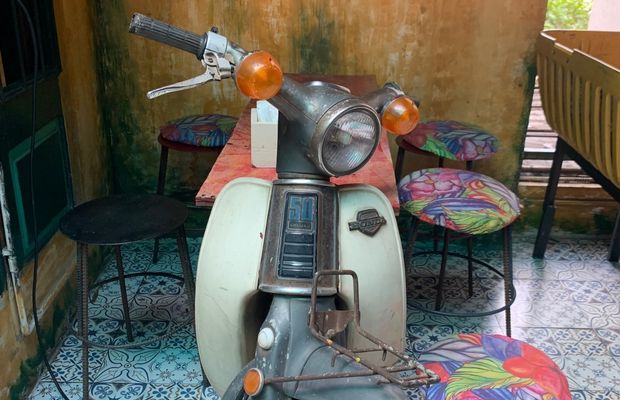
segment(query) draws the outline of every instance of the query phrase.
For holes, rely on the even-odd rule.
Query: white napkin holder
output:
[[[261,168],[272,168],[276,167],[277,153],[278,123],[278,110],[267,101],[259,100],[256,108],[251,108],[251,162],[254,167]]]

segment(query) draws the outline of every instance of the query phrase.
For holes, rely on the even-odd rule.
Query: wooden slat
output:
[[[553,157],[554,152],[552,151],[544,152],[546,151],[530,151],[524,150],[523,157],[525,161],[525,159],[538,160],[551,160]]]
[[[526,151],[534,151],[538,150],[547,152],[549,151],[554,152],[556,147],[556,143],[557,139],[552,137],[536,137],[528,135],[525,140],[525,146]]]
[[[557,138],[558,136],[556,132],[552,131],[541,131],[529,130],[527,133],[527,137],[534,137]]]
[[[583,133],[584,145],[582,150],[587,154],[591,153],[592,143],[592,119],[593,113],[592,109],[593,105],[593,92],[592,90],[593,86],[591,80],[586,80],[584,87],[584,96],[582,112],[583,114]]]
[[[572,121],[574,132],[577,133],[577,136],[580,136],[579,141],[579,146],[583,147],[585,145],[583,135],[576,132],[581,132],[581,128],[583,125],[583,116],[580,110],[579,105],[581,102],[582,90],[582,86],[581,77],[577,74],[575,74],[573,85],[573,98],[572,105],[573,107],[571,111],[572,113]]]
[[[612,117],[612,100],[611,96],[607,91],[602,91],[603,99],[601,118],[603,136],[601,154],[602,152],[601,168],[604,168],[603,174],[612,179],[617,179],[618,177],[613,168],[612,145],[611,138],[612,140],[612,127],[611,123]]]
[[[612,155],[614,160],[613,165],[613,171],[620,171],[620,106],[620,98],[614,96],[613,101],[613,111],[611,123],[612,125],[612,136],[613,134],[612,143],[613,143],[612,150]]]
[[[556,98],[554,103],[556,104],[556,118],[553,119],[557,121],[556,129],[560,132],[566,132],[565,119],[564,106],[563,108],[564,100],[564,84],[563,86],[564,79],[565,69],[563,65],[556,63],[556,78],[554,90]]]
[[[593,93],[592,124],[593,138],[592,142],[593,148],[593,152],[590,154],[581,154],[595,165],[602,165],[603,140],[598,133],[601,132],[601,126],[602,90],[599,86],[595,86]],[[593,159],[589,156],[593,156]]]
[[[534,170],[543,171],[547,171],[551,168],[552,160],[523,160],[523,171],[529,171]],[[581,169],[577,163],[571,160],[564,160],[562,166],[562,170],[573,174],[578,173],[584,174]]]
[[[566,134],[570,137],[573,142],[575,142],[577,134],[573,128],[573,110],[571,107],[571,101],[573,94],[573,87],[572,83],[573,79],[573,74],[571,70],[565,67],[564,72],[564,89],[562,101],[562,105],[564,117],[564,127]]]

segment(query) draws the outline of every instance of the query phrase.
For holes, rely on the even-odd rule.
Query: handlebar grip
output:
[[[135,13],[132,17],[129,27],[129,32],[186,51],[195,55],[198,59],[202,59],[207,39],[206,33],[202,36],[179,28],[158,20],[153,19],[142,14]]]

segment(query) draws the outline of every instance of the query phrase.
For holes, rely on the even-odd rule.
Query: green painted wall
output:
[[[116,0],[94,2],[95,55],[98,61],[96,65],[98,90],[98,97],[102,119],[102,128],[106,139],[111,149],[111,156],[114,186],[115,191],[142,190],[155,187],[153,178],[157,164],[151,146],[144,142],[141,130],[140,120],[143,113],[140,102],[137,101],[139,90],[137,83],[137,70],[127,43],[128,35],[127,31],[128,19],[124,9],[124,1]]]

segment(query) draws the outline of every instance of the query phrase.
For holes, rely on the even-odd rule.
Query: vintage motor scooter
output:
[[[232,76],[243,93],[255,99],[266,99],[280,111],[276,182],[250,178],[235,179],[223,188],[214,204],[201,246],[196,283],[195,308],[196,335],[203,369],[212,385],[224,400],[243,399],[406,399],[404,388],[435,383],[439,378],[403,353],[406,319],[405,279],[400,238],[391,204],[379,189],[366,185],[335,186],[329,177],[351,174],[367,163],[378,145],[382,124],[387,130],[402,134],[410,131],[418,121],[417,105],[393,82],[361,98],[351,95],[347,88],[324,82],[298,83],[283,75],[278,63],[265,51],[247,52],[213,29],[200,36],[135,13],[129,31],[195,54],[207,70],[201,76],[148,92],[150,98]]]

